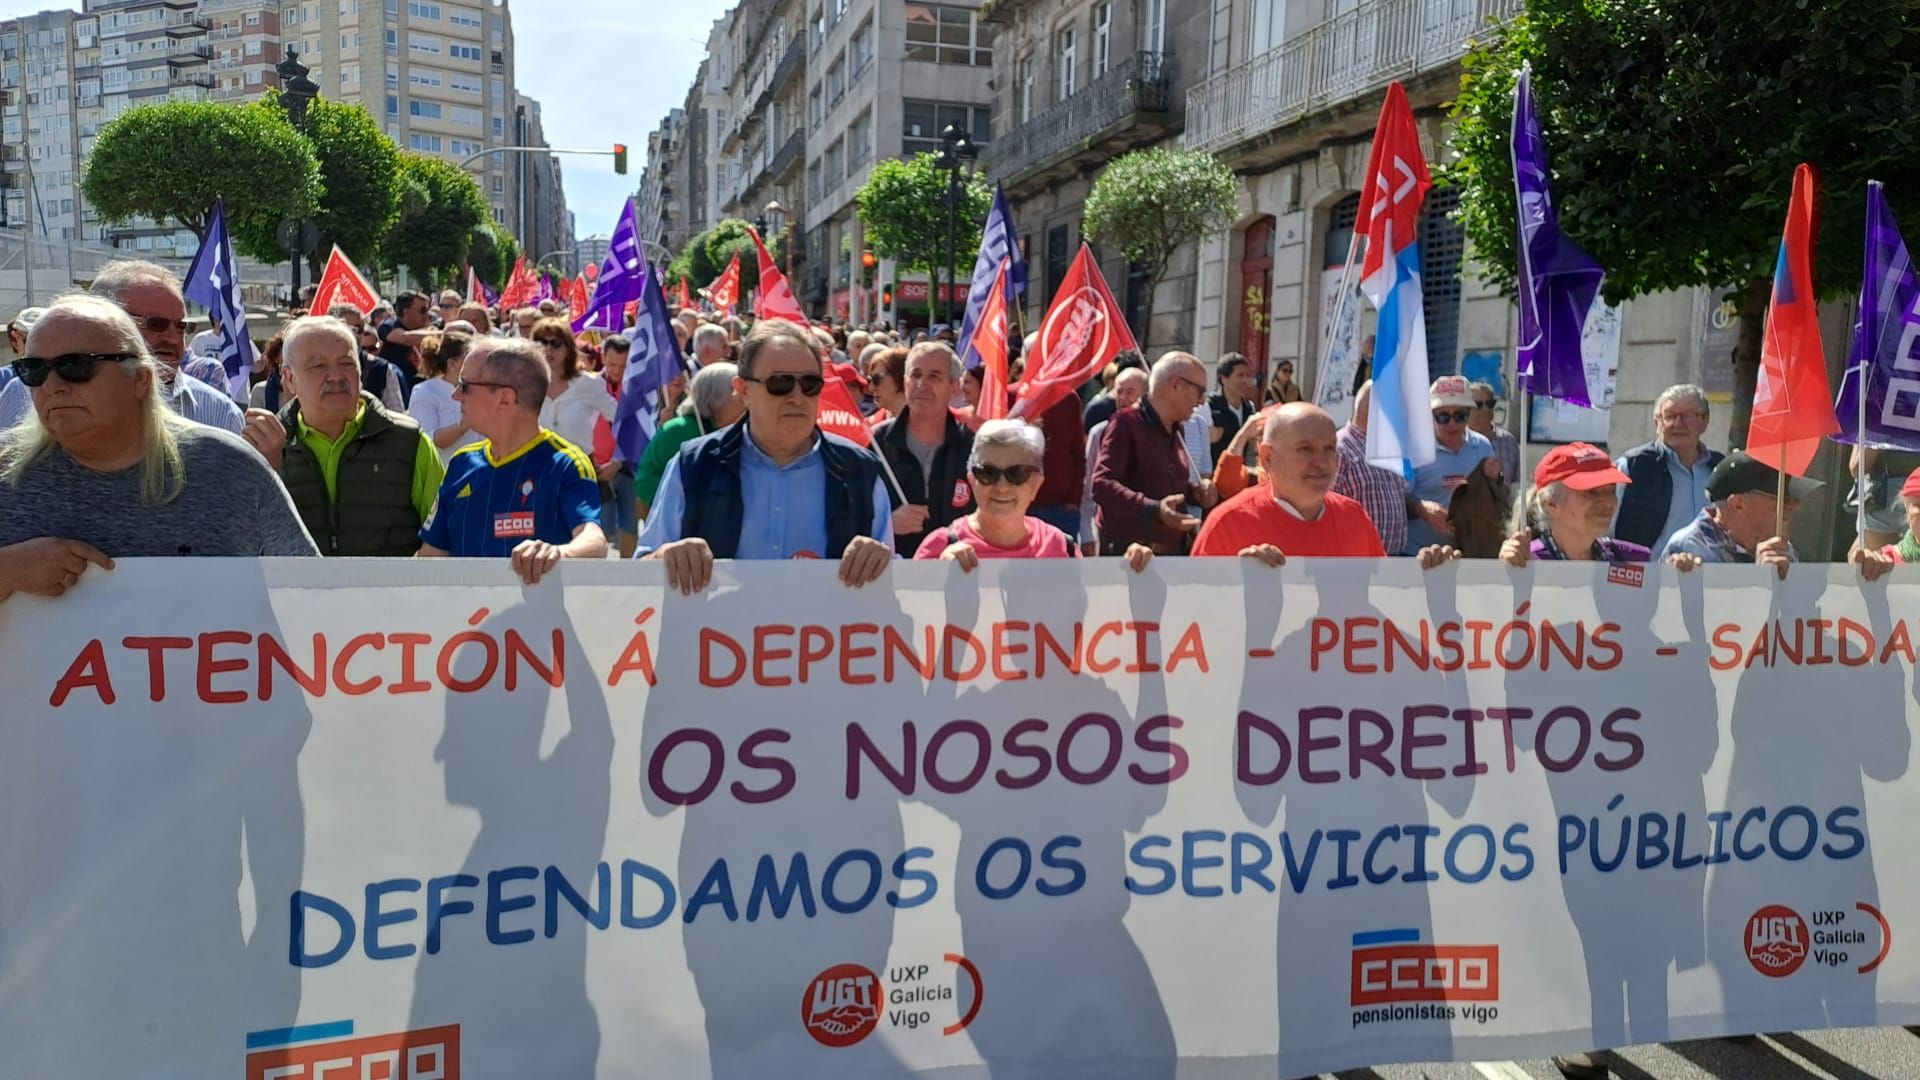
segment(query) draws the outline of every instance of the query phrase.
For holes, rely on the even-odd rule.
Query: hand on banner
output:
[[[666,565],[667,582],[670,588],[678,589],[685,596],[706,590],[711,580],[714,558],[706,540],[697,536],[668,543],[649,554],[646,558],[663,561]]]
[[[929,515],[929,507],[918,505],[903,505],[893,511],[891,517],[893,531],[898,536],[907,536],[923,532]]]
[[[1754,554],[1756,564],[1774,566],[1779,580],[1786,580],[1792,560],[1790,544],[1784,537],[1776,536],[1761,542],[1755,549]]]
[[[114,564],[112,559],[94,547],[81,541],[50,537],[43,537],[0,548],[0,602],[17,592],[46,597],[58,597],[74,586],[89,564],[111,570]]]
[[[1858,567],[1863,578],[1869,582],[1875,581],[1889,573],[1895,564],[1895,560],[1881,551],[1858,548],[1851,553],[1848,561]]]
[[[1690,572],[1703,564],[1703,560],[1697,555],[1684,552],[1677,552],[1667,557],[1667,563],[1682,572]]]
[[[1435,502],[1423,499],[1420,503],[1420,516],[1441,537],[1453,538],[1453,529],[1446,508]],[[1494,465],[1496,472],[1498,468],[1497,461]]]
[[[1534,534],[1531,529],[1526,529],[1509,537],[1502,545],[1499,558],[1516,567],[1525,567],[1529,561],[1530,549]]]
[[[842,582],[851,587],[858,588],[879,578],[890,564],[894,554],[892,548],[870,537],[855,537],[849,543],[842,556],[839,576]]]
[[[287,439],[287,432],[275,414],[267,410],[248,408],[246,412],[242,436],[267,462],[275,472],[279,472],[282,466],[283,453]]]
[[[940,559],[956,562],[963,572],[970,573],[979,565],[979,556],[970,543],[963,541],[948,546],[941,554]]]
[[[1249,546],[1240,550],[1238,555],[1243,558],[1249,558],[1257,560],[1269,567],[1276,568],[1285,565],[1286,557],[1284,553],[1278,546],[1268,543],[1263,543]]]
[[[1160,500],[1157,511],[1157,519],[1159,523],[1171,529],[1184,532],[1196,531],[1200,524],[1200,519],[1185,513],[1181,508],[1187,497],[1184,493],[1175,493]]]
[[[1124,556],[1131,570],[1135,573],[1140,573],[1144,571],[1153,559],[1154,553],[1150,547],[1137,543],[1131,543]]]
[[[1219,491],[1211,479],[1203,479],[1195,486],[1194,499],[1203,509],[1211,509],[1220,502]]]
[[[527,586],[537,585],[544,574],[556,567],[563,556],[561,548],[548,542],[536,539],[528,539],[515,546],[511,553],[511,564],[514,571]]]
[[[1429,545],[1418,552],[1418,562],[1423,570],[1432,570],[1462,557],[1461,551],[1449,545]]]

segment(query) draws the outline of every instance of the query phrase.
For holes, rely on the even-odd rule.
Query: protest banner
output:
[[[1497,1059],[1735,1032],[1920,1021],[1920,954],[1907,943],[1920,890],[1911,858],[1920,803],[1910,777],[1919,583],[1860,585],[1851,567],[1703,568],[1466,564],[1423,575],[1411,561],[1298,561],[1273,572],[1245,560],[1161,560],[1136,577],[1117,560],[896,564],[881,585],[847,590],[825,565],[722,562],[706,595],[669,595],[654,564],[567,564],[542,586],[522,589],[499,561],[127,560],[51,602],[18,594],[1,605],[0,1076],[318,1076],[435,1077],[1005,1075],[1298,1075],[1396,1061]]]

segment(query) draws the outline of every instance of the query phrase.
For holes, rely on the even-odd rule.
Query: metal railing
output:
[[[1213,151],[1292,123],[1314,110],[1376,90],[1393,80],[1457,63],[1470,39],[1484,35],[1490,24],[1512,17],[1524,7],[1524,0],[1369,0],[1354,9],[1326,20],[1261,55],[1192,88],[1187,95],[1184,141],[1186,148]]]
[[[1141,52],[1128,57],[1075,93],[1008,131],[998,133],[984,151],[982,166],[996,179],[1014,178],[1087,140],[1106,129],[1140,112],[1164,113],[1178,106],[1171,89],[1172,53]]]

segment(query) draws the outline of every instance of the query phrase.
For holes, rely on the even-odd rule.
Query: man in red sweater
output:
[[[1337,428],[1331,417],[1317,406],[1297,401],[1278,408],[1267,420],[1258,453],[1265,480],[1226,501],[1205,520],[1193,547],[1194,556],[1240,556],[1258,559],[1270,566],[1282,565],[1287,557],[1386,557],[1378,532],[1358,502],[1331,491],[1338,467]],[[1421,565],[1431,567],[1458,556],[1456,551],[1438,545],[1420,552]]]

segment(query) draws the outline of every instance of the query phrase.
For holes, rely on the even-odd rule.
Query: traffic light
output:
[[[891,309],[893,305],[893,288],[891,284],[883,284],[881,292],[881,305],[883,309]]]
[[[625,176],[628,172],[628,160],[627,145],[623,143],[615,143],[613,149],[614,167],[617,174]]]

